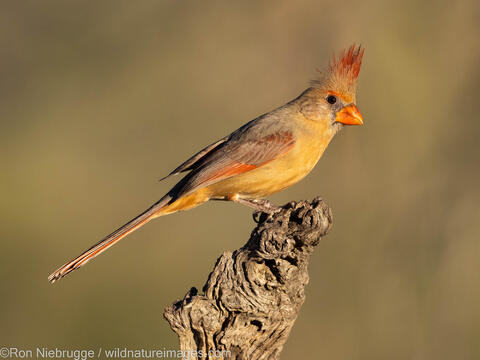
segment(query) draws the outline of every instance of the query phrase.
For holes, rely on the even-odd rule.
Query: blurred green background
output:
[[[480,359],[480,199],[479,184],[480,6],[478,1],[275,1],[141,1],[2,1],[0,5],[0,139],[1,145],[0,346],[83,348],[177,348],[177,339],[162,316],[163,308],[184,295],[191,286],[202,287],[219,254],[245,244],[253,225],[249,208],[222,202],[209,203],[196,209],[155,220],[94,261],[53,286],[46,281],[49,273],[160,198],[178,178],[160,183],[156,181],[202,147],[227,134],[249,120],[296,97],[327,63],[332,53],[357,42],[367,47],[359,80],[357,102],[366,122],[364,127],[347,128],[337,136],[314,171],[299,184],[271,198],[278,204],[322,195],[334,210],[335,226],[312,255],[306,301],[283,352],[282,359]]]

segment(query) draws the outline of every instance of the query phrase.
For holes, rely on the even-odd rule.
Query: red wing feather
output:
[[[226,178],[246,172],[253,169],[257,167],[256,165],[246,164],[236,162],[232,162],[229,166],[227,166],[222,169],[221,169],[215,173],[212,173],[210,177],[205,179],[205,182],[209,182],[213,180],[222,179]]]

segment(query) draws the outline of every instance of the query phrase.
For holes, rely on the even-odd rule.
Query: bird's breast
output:
[[[282,190],[296,183],[306,176],[313,168],[322,155],[331,139],[326,132],[312,131],[298,134],[294,145],[291,150],[282,156],[267,163],[257,168],[221,181],[208,187],[208,190],[212,198],[227,198],[236,195],[246,198],[259,198],[264,197]]]

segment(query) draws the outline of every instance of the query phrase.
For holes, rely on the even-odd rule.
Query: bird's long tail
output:
[[[166,196],[139,215],[107,236],[77,257],[65,264],[49,275],[48,280],[52,283],[64,277],[72,271],[77,269],[86,264],[90,260],[97,256],[131,233],[145,224],[153,218],[172,212],[173,211],[167,211],[163,212],[162,210],[167,210],[171,197]]]

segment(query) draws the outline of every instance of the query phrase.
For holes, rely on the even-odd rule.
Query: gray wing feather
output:
[[[204,187],[228,178],[245,171],[249,171],[255,168],[263,165],[273,160],[289,151],[295,142],[292,132],[280,132],[278,133],[265,136],[258,139],[251,139],[240,141],[231,140],[227,142],[221,147],[210,153],[201,160],[201,164],[197,163],[190,173],[181,180],[169,193],[173,201],[181,196],[186,195],[199,188]]]
[[[198,166],[198,163],[202,161],[207,155],[223,143],[227,141],[228,137],[227,136],[209,145],[191,157],[183,163],[176,168],[170,173],[166,176],[160,179],[159,182],[173,175],[176,175],[182,172],[192,170],[192,168]]]

